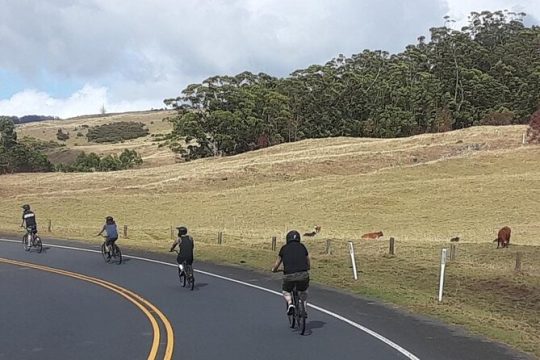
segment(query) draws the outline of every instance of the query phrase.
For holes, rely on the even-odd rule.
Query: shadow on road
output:
[[[306,325],[306,331],[305,335],[310,335],[312,334],[314,329],[318,329],[323,328],[326,323],[322,321],[309,321]]]
[[[199,289],[207,286],[209,284],[207,283],[197,283],[196,281],[195,285],[194,290],[199,290]]]

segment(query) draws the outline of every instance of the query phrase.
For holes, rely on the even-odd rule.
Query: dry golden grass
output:
[[[537,219],[540,208],[540,146],[520,145],[524,126],[480,127],[440,134],[429,134],[410,138],[381,140],[344,138],[312,140],[278,146],[233,157],[208,159],[187,163],[109,173],[62,174],[21,174],[0,177],[0,231],[16,230],[20,204],[28,202],[35,208],[43,230],[47,218],[53,221],[53,235],[86,239],[99,230],[103,217],[112,213],[120,224],[129,225],[129,238],[121,242],[134,246],[166,249],[170,240],[170,227],[174,224],[187,224],[197,240],[197,258],[268,269],[276,254],[270,248],[270,236],[278,236],[278,247],[288,229],[310,230],[316,223],[322,226],[322,233],[306,242],[314,258],[313,278],[317,281],[379,298],[421,313],[432,314],[539,356],[540,330],[540,224]],[[454,235],[460,237],[457,260],[450,264],[444,305],[435,302],[440,251]],[[348,239],[354,241],[358,254],[360,281],[353,282],[346,247]],[[496,250],[494,242],[498,228],[509,225],[513,230],[510,249]],[[362,233],[379,230],[385,233],[384,240],[368,242],[359,240]],[[523,274],[512,274],[517,250],[524,254]],[[397,239],[397,255],[392,257],[386,254],[389,236]],[[219,246],[214,243],[218,231],[225,232],[224,244]],[[325,239],[332,239],[332,255],[324,254]]]
[[[172,128],[171,124],[161,120],[164,118],[175,114],[171,111],[152,111],[150,112],[141,112],[125,113],[107,116],[85,117],[79,117],[63,120],[56,120],[25,124],[18,126],[17,130],[20,137],[28,136],[47,141],[52,140],[57,142],[56,135],[58,129],[69,132],[70,138],[65,142],[67,149],[89,152],[94,152],[102,155],[113,154],[117,154],[126,149],[136,150],[143,158],[144,162],[144,167],[151,167],[174,163],[174,154],[166,148],[159,149],[151,136],[129,140],[122,143],[105,144],[89,143],[86,138],[87,130],[82,125],[95,126],[122,121],[131,121],[144,123],[149,130],[151,134],[164,134],[169,132]],[[85,135],[78,138],[77,133]]]

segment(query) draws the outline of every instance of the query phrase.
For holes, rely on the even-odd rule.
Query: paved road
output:
[[[209,274],[196,273],[196,289],[192,292],[179,286],[175,267],[131,258],[121,265],[105,264],[99,254],[46,246],[42,254],[24,252],[20,243],[0,241],[0,258],[42,265],[110,281],[141,296],[161,310],[174,329],[174,359],[289,359],[301,355],[307,359],[421,359],[425,360],[474,359],[528,359],[502,346],[477,338],[435,322],[403,313],[370,301],[337,291],[313,286],[310,295],[311,302],[334,313],[329,314],[313,309],[309,310],[307,336],[301,336],[288,328],[282,300],[275,294],[214,276],[218,274],[271,290],[280,290],[279,275],[256,273],[238,268],[196,263],[195,267]],[[66,358],[89,359],[147,359],[156,333],[144,312],[128,299],[98,284],[47,271],[0,261],[0,359],[51,359]],[[145,254],[124,248],[124,252],[173,263],[175,256],[168,254]],[[158,359],[163,358],[167,344],[166,329],[162,320],[157,331],[161,335]],[[46,241],[47,244],[68,245],[97,249],[97,246],[82,245],[74,242]],[[377,333],[371,335],[357,327],[364,326]],[[337,318],[334,314],[341,314],[355,326]],[[391,341],[394,347],[375,337],[379,335]]]

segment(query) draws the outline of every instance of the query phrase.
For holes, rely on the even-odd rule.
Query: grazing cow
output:
[[[364,234],[361,238],[367,240],[376,240],[383,236],[383,232],[381,231],[377,232],[373,232]]]
[[[459,242],[460,238],[458,237],[454,237],[449,240],[452,242]]]
[[[510,241],[511,231],[511,230],[507,225],[499,230],[497,237],[493,242],[497,242],[497,248],[501,247],[503,248],[508,247]]]
[[[319,233],[321,230],[321,226],[315,224],[314,229],[312,232],[304,233],[304,235],[302,236],[312,237]]]

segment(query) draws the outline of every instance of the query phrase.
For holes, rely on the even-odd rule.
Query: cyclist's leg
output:
[[[194,274],[193,273],[193,266],[192,268],[193,261],[193,257],[189,257],[187,258],[186,259],[186,263],[190,268],[191,272],[190,270],[190,275]]]
[[[30,243],[33,247],[35,244],[35,240],[37,232],[37,228],[36,226],[32,226],[30,229],[31,241]]]
[[[186,262],[186,260],[183,256],[182,257],[180,253],[177,257],[177,261],[180,271],[184,272],[185,268],[184,270],[184,266],[183,264],[185,260]]]
[[[293,281],[288,280],[286,276],[284,276],[282,285],[283,295],[284,298],[287,304],[287,314],[291,316],[294,311],[294,305],[292,302],[292,297],[291,293],[293,290],[295,285]]]
[[[306,278],[308,279],[299,280],[296,282],[296,286],[298,291],[299,298],[303,303],[303,308],[305,316],[307,316],[307,301],[308,295],[309,281],[309,277]]]
[[[105,250],[110,256],[111,251],[111,247],[112,241],[109,237],[106,237],[105,246]]]

